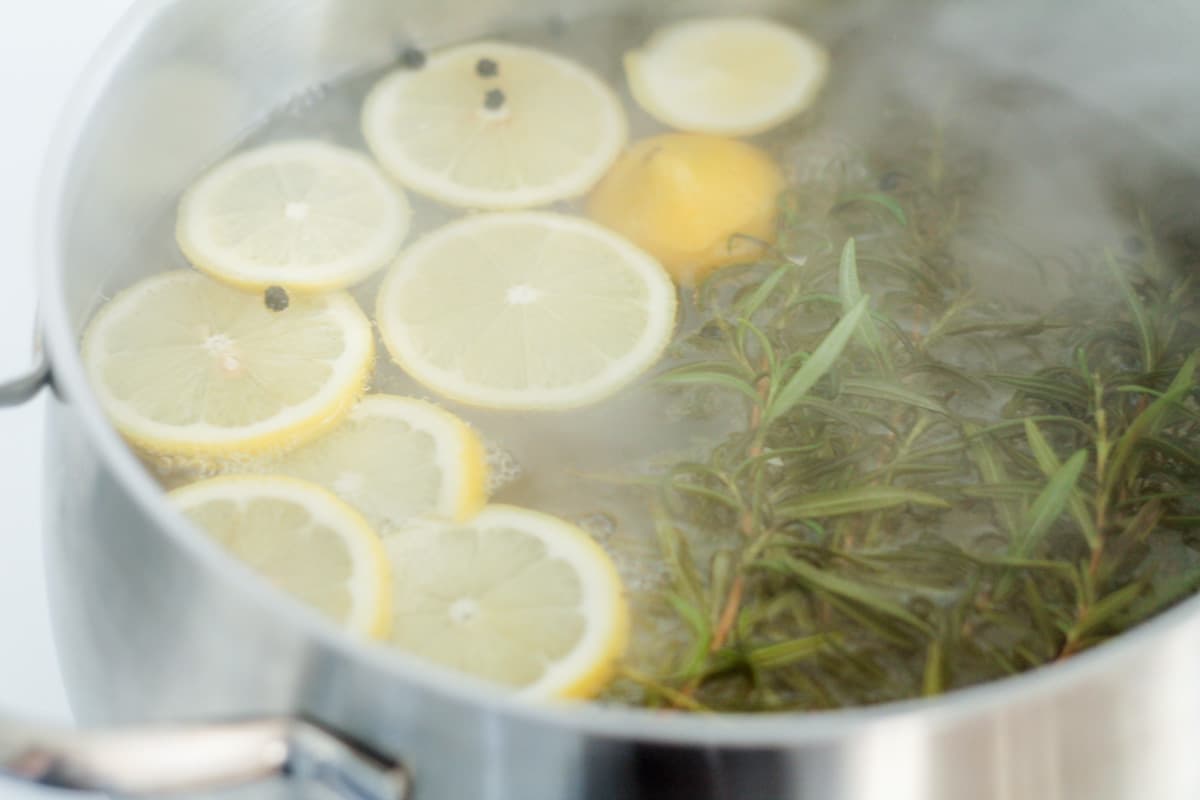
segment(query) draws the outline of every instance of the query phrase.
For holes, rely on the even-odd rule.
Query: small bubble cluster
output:
[[[611,538],[618,528],[617,520],[613,515],[602,511],[594,511],[582,515],[575,519],[575,524],[596,539],[603,542]]]
[[[280,111],[281,115],[296,116],[304,114],[320,104],[328,97],[334,87],[328,83],[322,83],[308,87],[290,99]]]
[[[488,482],[487,489],[489,494],[493,494],[513,483],[523,475],[524,469],[514,455],[504,447],[494,442],[488,442],[485,449],[488,472]]]

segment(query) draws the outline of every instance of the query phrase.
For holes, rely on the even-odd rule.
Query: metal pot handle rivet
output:
[[[119,798],[155,798],[227,789],[275,778],[320,785],[344,800],[407,800],[411,783],[404,766],[309,721],[279,719],[217,724],[142,727],[89,732],[42,729],[0,720],[0,776],[59,790],[105,793]]]

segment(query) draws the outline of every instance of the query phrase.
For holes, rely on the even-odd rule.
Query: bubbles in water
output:
[[[489,494],[494,494],[519,479],[524,471],[522,466],[513,454],[501,445],[495,442],[486,442],[486,459],[488,467],[488,482],[487,489]]]
[[[334,88],[330,83],[320,83],[312,86],[299,93],[286,103],[279,113],[283,115],[299,116],[322,103]]]
[[[594,511],[582,515],[574,521],[577,525],[596,539],[602,542],[610,538],[616,532],[618,525],[616,518],[612,514],[602,511]]]

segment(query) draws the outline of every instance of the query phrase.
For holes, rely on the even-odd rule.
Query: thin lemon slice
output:
[[[670,278],[656,260],[624,239],[589,221],[557,214],[520,212],[479,215],[451,223],[422,239],[404,253],[385,279],[378,298],[377,323],[393,359],[410,375],[432,390],[467,404],[504,409],[564,409],[597,402],[629,384],[658,359],[673,333],[677,298]]]
[[[187,191],[179,208],[176,236],[181,250],[194,265],[221,280],[244,288],[261,289],[275,284],[294,291],[323,291],[350,286],[390,263],[408,235],[411,213],[406,196],[368,158],[352,151],[317,141],[296,141],[269,145],[237,155],[213,169]]]
[[[390,623],[391,580],[388,559],[379,537],[359,513],[319,486],[281,476],[242,476],[210,479],[178,489],[169,495],[183,513],[246,564],[280,588],[359,634],[379,638],[386,637]]]
[[[656,32],[644,47],[625,56],[626,75],[634,98],[645,111],[664,124],[689,132],[742,136],[761,133],[804,111],[814,102],[827,77],[829,58],[825,49],[803,33],[774,21],[748,17],[695,19],[673,24]]]
[[[417,399],[374,394],[363,399],[338,429],[269,463],[264,470],[308,479],[329,489],[363,513],[376,529],[385,532],[422,515],[454,520],[465,520],[477,512],[486,501],[488,468],[485,449],[478,435],[458,417],[432,404]]]
[[[352,298],[344,293],[291,298],[284,310],[272,311],[263,295],[242,292],[189,269],[157,274],[118,294],[94,316],[83,340],[83,357],[94,389],[117,428],[137,445],[157,453],[203,456],[248,454],[295,445],[336,425],[360,396],[373,365],[374,347],[370,323]]]
[[[363,109],[363,133],[382,166],[405,186],[450,205],[486,209],[512,209],[538,206],[584,194],[616,159],[627,137],[627,118],[614,92],[593,74],[576,63],[551,53],[489,40],[456,47],[434,54],[420,70],[398,70],[384,78],[371,92]]]
[[[392,644],[434,662],[518,689],[529,696],[579,698],[595,695],[609,679],[628,639],[629,617],[621,583],[610,557],[583,531],[556,518],[511,506],[488,506],[467,525],[416,525],[384,538],[394,576]]]

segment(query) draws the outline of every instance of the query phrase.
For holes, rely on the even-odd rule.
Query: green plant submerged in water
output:
[[[1037,314],[976,295],[950,255],[951,238],[987,223],[967,216],[971,180],[953,174],[936,147],[900,188],[893,172],[879,180],[879,190],[845,191],[815,215],[799,189],[786,199],[778,245],[763,262],[720,272],[695,293],[692,331],[676,346],[674,365],[657,379],[663,390],[746,422],[700,459],[674,464],[637,479],[649,490],[662,556],[670,571],[662,604],[688,628],[688,646],[659,663],[631,665],[615,692],[653,707],[732,711],[823,709],[935,694],[1061,660],[1111,638],[1200,588],[1200,406],[1197,402],[1198,291],[1189,273],[1168,268],[1149,231],[1120,257],[1104,250],[1075,259],[1092,281],[1082,295]]]

